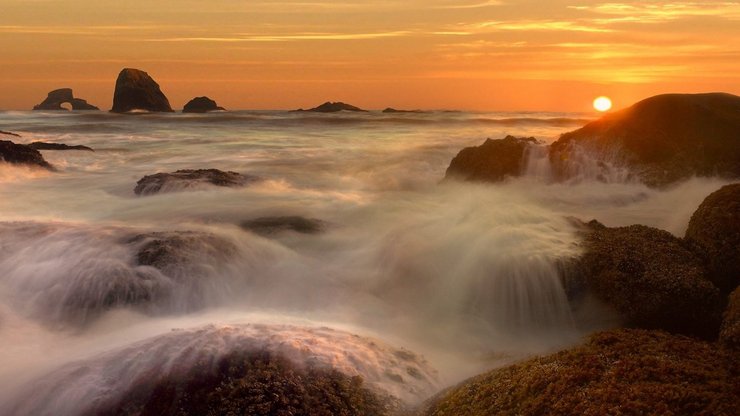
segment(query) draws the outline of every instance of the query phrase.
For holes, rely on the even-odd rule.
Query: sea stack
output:
[[[222,107],[218,106],[215,101],[205,96],[193,98],[185,105],[183,109],[183,113],[204,113],[214,111],[227,111]]]
[[[114,93],[113,104],[111,112],[124,113],[136,110],[143,110],[153,112],[173,112],[168,100],[161,90],[158,84],[145,72],[137,69],[125,68],[120,73],[117,79]]]
[[[360,112],[364,112],[368,111],[355,106],[346,103],[340,102],[326,102],[318,106],[307,110],[301,109],[294,111],[302,111],[315,112],[328,113],[344,111]]]
[[[49,92],[46,99],[41,103],[33,107],[33,110],[42,110],[65,111],[68,110],[60,105],[67,103],[70,104],[73,110],[99,110],[98,107],[88,104],[86,100],[74,97],[72,88],[61,88]]]

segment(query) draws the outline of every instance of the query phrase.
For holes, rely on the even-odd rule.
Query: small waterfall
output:
[[[623,152],[617,148],[598,148],[571,143],[564,150],[560,150],[553,156],[559,161],[553,165],[550,152],[550,146],[542,145],[529,145],[525,153],[525,163],[524,176],[532,178],[548,183],[558,180],[574,183],[588,181],[606,183],[633,183],[637,180],[635,176],[627,166]]]
[[[529,145],[526,149],[524,156],[526,162],[523,176],[532,177],[547,183],[553,181],[553,175],[552,168],[549,157],[549,146],[545,145]]]

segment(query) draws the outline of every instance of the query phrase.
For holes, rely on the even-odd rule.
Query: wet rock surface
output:
[[[152,112],[173,112],[173,111],[167,98],[161,90],[159,85],[145,72],[137,69],[125,68],[119,74],[116,82],[113,101],[113,106],[110,112],[124,113],[136,110],[142,110]]]
[[[18,165],[34,166],[44,168],[50,170],[54,170],[53,166],[46,161],[38,150],[32,148],[26,145],[17,144],[11,141],[0,140],[0,162],[3,162]]]
[[[203,189],[203,185],[210,185],[224,187],[242,187],[261,180],[261,178],[250,175],[243,175],[239,173],[230,171],[223,171],[216,169],[186,169],[176,171],[172,173],[159,173],[145,176],[137,182],[134,193],[138,195],[151,195],[159,193],[183,191],[184,190]]]
[[[263,235],[271,235],[286,231],[292,231],[305,234],[315,234],[323,232],[327,225],[324,221],[317,219],[298,216],[278,216],[274,217],[261,217],[244,221],[239,225],[245,229]]]
[[[723,319],[719,338],[719,342],[727,347],[740,351],[740,288],[736,288],[730,295],[729,298],[728,305],[723,315]]]
[[[696,253],[706,261],[709,279],[726,293],[735,289],[740,283],[740,183],[725,186],[709,195],[701,204],[691,217],[685,238],[688,243]]]
[[[738,414],[740,410],[740,392],[737,388],[740,377],[740,365],[730,352],[713,344],[678,335],[673,335],[660,331],[622,329],[594,334],[585,344],[551,355],[533,359],[474,377],[434,397],[418,414],[430,416],[434,415],[477,416],[494,414],[507,415],[545,415],[668,414]]]
[[[528,148],[539,143],[534,137],[520,138],[512,136],[506,136],[505,138],[496,140],[488,139],[480,146],[463,148],[452,160],[445,174],[445,179],[460,179],[470,181],[480,181],[497,182],[509,177],[515,177],[521,175],[526,165],[525,155]]]
[[[0,130],[0,134],[5,135],[7,135],[17,137],[22,137],[19,134],[11,132],[4,131]]]

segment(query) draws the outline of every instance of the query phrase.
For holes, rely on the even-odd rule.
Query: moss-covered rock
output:
[[[660,331],[623,329],[595,334],[586,344],[548,356],[534,359],[475,377],[433,399],[419,414],[430,416],[541,415],[727,415],[740,414],[740,370],[738,362],[729,351],[701,341]]]
[[[656,329],[715,338],[719,327],[722,308],[722,302],[719,291],[706,277],[701,260],[686,247],[683,241],[665,231],[641,225],[610,228],[592,221],[583,234],[583,253],[571,268],[577,276],[570,276],[569,280],[580,280],[586,288],[618,311],[629,326]]]
[[[740,284],[740,183],[725,186],[709,195],[702,203],[692,216],[686,234],[686,239],[695,252],[706,260],[710,280],[728,294]]]
[[[721,344],[736,350],[740,350],[740,288],[736,288],[730,295],[728,305],[724,313],[719,340]]]

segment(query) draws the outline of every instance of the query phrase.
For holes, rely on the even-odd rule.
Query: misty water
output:
[[[250,345],[270,349],[301,361],[313,360],[363,377],[370,385],[413,404],[470,375],[535,354],[549,352],[579,341],[584,335],[615,323],[610,313],[593,301],[571,306],[557,272],[559,261],[578,255],[577,233],[571,218],[596,219],[609,226],[643,223],[682,236],[690,217],[704,197],[724,184],[721,180],[696,178],[664,190],[649,189],[618,171],[610,178],[591,176],[585,159],[581,176],[567,183],[551,183],[545,155],[533,148],[525,176],[494,185],[441,181],[449,162],[461,148],[508,135],[533,136],[547,143],[587,122],[593,114],[444,112],[384,114],[380,112],[328,114],[257,111],[206,114],[118,115],[103,113],[0,112],[1,129],[22,134],[15,142],[45,141],[90,146],[96,151],[41,151],[57,173],[0,164],[0,346],[0,414],[79,414],[125,390],[139,377]],[[133,193],[137,180],[148,174],[211,167],[264,178],[241,189],[202,185],[146,197]],[[162,269],[137,263],[137,252],[149,239],[164,235],[186,236],[194,244],[183,249],[182,264]],[[286,230],[260,235],[239,225],[259,217],[298,216],[322,221],[322,233],[302,233]],[[118,289],[137,302],[111,307],[110,296]]]

